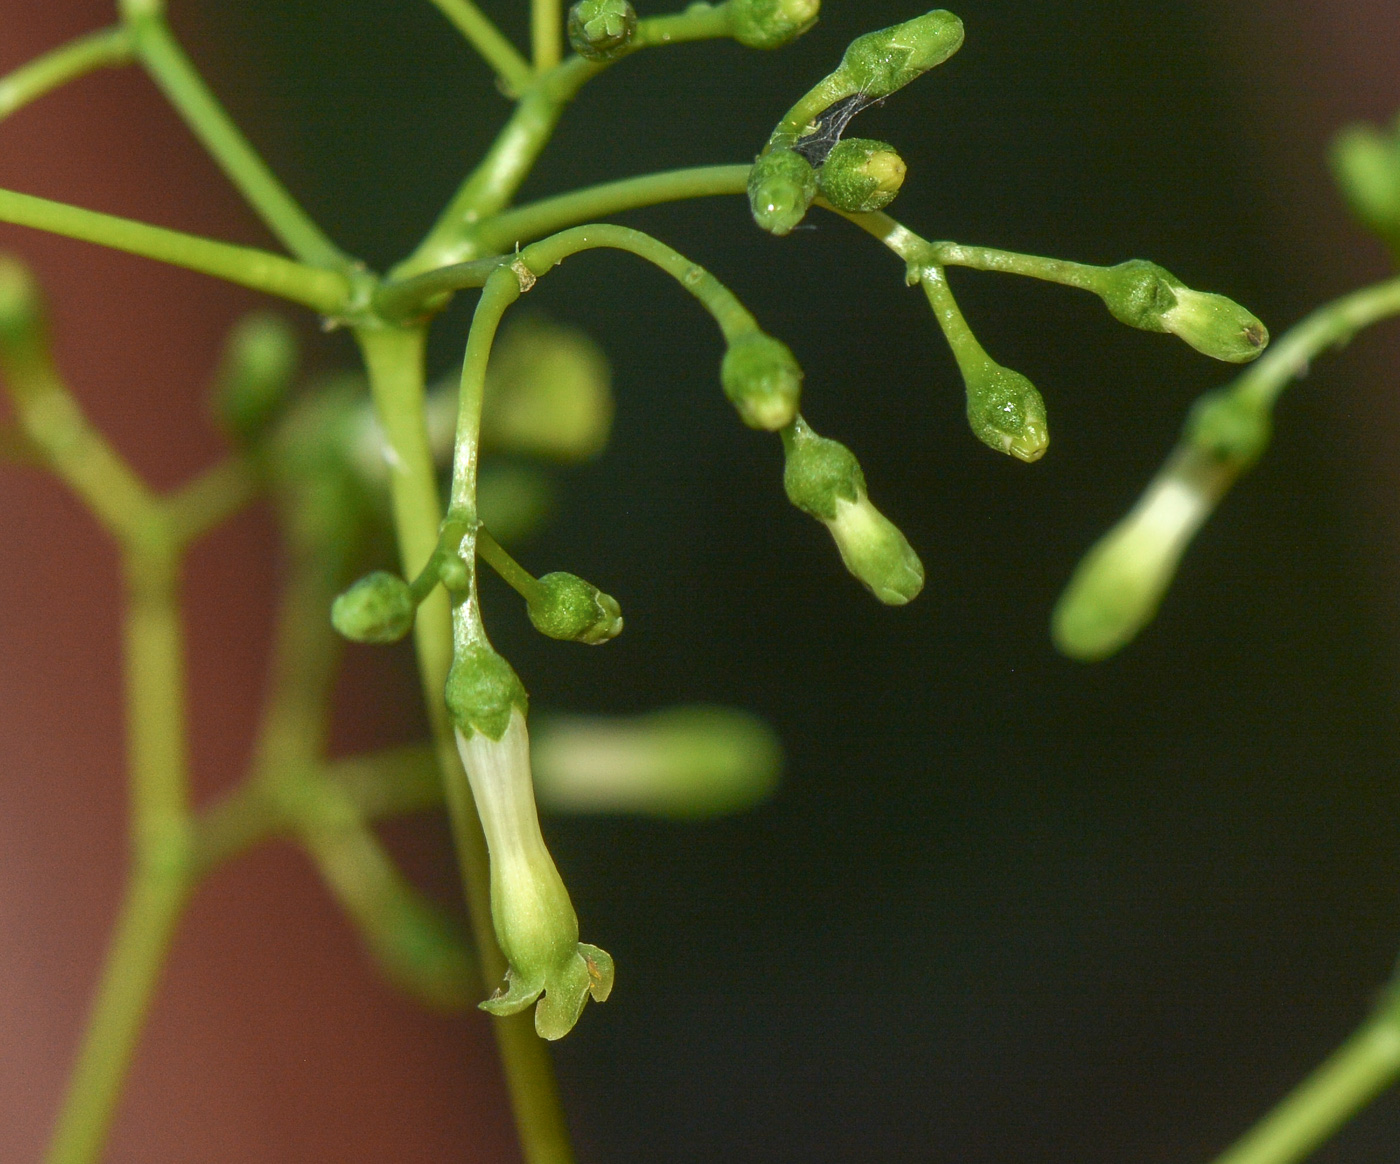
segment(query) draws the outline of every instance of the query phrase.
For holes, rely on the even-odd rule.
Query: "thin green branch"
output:
[[[352,286],[346,276],[338,272],[311,267],[272,253],[217,241],[12,191],[0,189],[0,221],[54,233],[189,269],[307,306],[323,315],[334,316],[348,310]]]
[[[530,64],[487,16],[470,0],[430,0],[494,70],[512,95],[523,94],[535,80],[535,73]]]
[[[29,62],[0,79],[0,120],[67,83],[102,68],[126,65],[133,60],[132,40],[126,27],[118,25],[81,36]]]
[[[543,596],[543,592],[536,578],[521,566],[500,544],[483,525],[479,525],[476,532],[476,551],[508,585],[529,603]]]
[[[162,15],[147,15],[130,18],[128,23],[137,55],[143,66],[214,160],[278,239],[300,260],[317,267],[346,269],[353,265],[352,260],[333,244],[281,184],[220,105],[169,30]]]
[[[1400,994],[1393,986],[1388,997],[1373,1015],[1346,1042],[1255,1127],[1216,1160],[1214,1164],[1294,1164],[1305,1159],[1400,1077]]]
[[[251,502],[259,488],[259,477],[252,463],[242,456],[223,460],[160,500],[173,537],[180,544],[188,544],[220,525]]]
[[[443,308],[454,291],[483,287],[490,276],[502,264],[503,258],[494,257],[440,267],[411,277],[385,282],[376,289],[371,307],[381,318],[394,323],[412,323],[425,314]]]
[[[561,0],[532,0],[531,11],[531,26],[534,67],[542,73],[560,64],[563,53],[563,20]]]

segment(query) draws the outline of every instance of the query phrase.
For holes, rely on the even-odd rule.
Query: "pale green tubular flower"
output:
[[[455,736],[490,850],[492,915],[496,936],[508,964],[506,986],[480,1006],[495,1015],[515,1014],[537,1002],[534,1027],[541,1037],[554,1041],[569,1032],[578,1020],[589,996],[602,1003],[609,996],[614,978],[613,960],[605,951],[579,941],[578,923],[568,892],[545,845],[539,825],[532,783],[528,732],[521,708],[512,706],[507,726],[498,740],[479,730]]]

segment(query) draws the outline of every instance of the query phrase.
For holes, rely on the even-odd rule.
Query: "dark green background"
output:
[[[780,797],[754,815],[700,828],[625,821],[552,820],[546,829],[590,939],[617,957],[618,989],[557,1051],[583,1158],[598,1161],[1196,1161],[1218,1151],[1344,1036],[1388,974],[1400,936],[1392,570],[1379,512],[1388,403],[1357,357],[1329,362],[1281,406],[1274,449],[1198,539],[1158,622],[1121,658],[1091,670],[1058,658],[1047,640],[1048,611],[1079,554],[1125,509],[1171,444],[1189,401],[1228,374],[1172,339],[1122,329],[1088,296],[1033,283],[954,271],[964,310],[993,356],[1031,376],[1049,402],[1053,445],[1034,467],[998,457],[972,440],[962,419],[961,385],[921,295],[904,287],[898,262],[848,225],[821,213],[786,241],[757,233],[738,198],[628,215],[725,279],[808,368],[806,415],[861,456],[875,501],[904,528],[929,570],[926,593],[910,608],[882,609],[844,574],[824,531],[785,504],[777,440],[741,428],[716,386],[720,344],[709,321],[666,279],[620,255],[586,254],[540,283],[529,303],[591,330],[615,361],[620,415],[607,457],[570,475],[557,526],[521,550],[527,566],[579,571],[621,599],[629,629],[604,651],[541,641],[499,587],[487,592],[491,632],[543,707],[616,712],[696,699],[753,707],[781,731],[791,762]],[[1308,211],[1356,250],[1317,269],[1270,187],[1322,162],[1283,134],[1205,22],[1231,20],[1229,7],[1188,4],[1029,4],[1000,0],[964,6],[968,42],[955,59],[860,120],[857,132],[896,142],[911,170],[895,212],[924,234],[1097,262],[1149,256],[1196,286],[1237,297],[1279,332],[1312,302],[1379,269],[1373,250],[1341,230],[1335,201]],[[228,103],[335,237],[379,265],[406,251],[500,123],[507,105],[427,3],[203,3],[177,13]],[[747,159],[791,100],[833,65],[852,36],[917,12],[904,1],[830,2],[819,28],[781,55],[702,44],[632,58],[587,89],[523,193],[526,198],[649,169]],[[1386,1099],[1319,1158],[1356,1162],[1393,1158],[1400,1107]],[[437,329],[436,368],[459,356],[468,302]],[[524,3],[482,3],[524,39]]]

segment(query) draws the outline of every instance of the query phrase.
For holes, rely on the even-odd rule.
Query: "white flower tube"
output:
[[[457,731],[458,748],[472,788],[490,853],[492,914],[496,936],[508,963],[506,987],[480,1006],[498,1016],[517,1013],[539,1000],[535,1015],[536,1030],[544,1039],[559,1039],[575,1025],[590,994],[599,1002],[606,1000],[613,982],[613,962],[605,951],[578,941],[578,923],[569,895],[546,847],[539,826],[532,785],[528,732],[523,712],[513,707],[506,729],[497,741],[478,729],[469,736]]]

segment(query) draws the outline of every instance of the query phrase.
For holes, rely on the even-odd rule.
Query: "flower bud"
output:
[[[892,146],[882,142],[866,139],[847,139],[837,143],[828,155],[818,174],[821,195],[835,208],[850,213],[867,213],[881,210],[893,201],[903,184],[907,170],[905,163]]]
[[[747,187],[752,216],[760,228],[776,236],[786,236],[801,222],[816,196],[818,188],[817,174],[807,159],[791,149],[780,148],[758,157],[750,171]]]
[[[863,473],[854,455],[841,443],[818,436],[800,417],[784,435],[785,458],[784,488],[792,504],[826,524],[849,572],[886,605],[904,605],[923,589],[924,567],[902,533],[868,501]]]
[[[1333,174],[1355,217],[1394,248],[1400,248],[1400,130],[1386,133],[1366,124],[1346,127],[1334,140],[1331,156]]]
[[[803,372],[791,350],[779,340],[757,330],[744,333],[731,340],[722,361],[721,380],[725,394],[738,411],[745,424],[753,428],[776,431],[793,422],[799,405]]]
[[[943,62],[961,47],[964,35],[962,22],[956,15],[945,10],[934,10],[904,23],[863,35],[849,45],[836,72],[848,84],[851,92],[860,92],[873,100],[883,99]]]
[[[523,714],[528,710],[528,698],[524,688],[510,664],[488,645],[482,643],[456,649],[446,684],[445,700],[455,727],[460,735],[472,738],[481,733],[491,740],[500,740],[516,712]]]
[[[501,732],[495,739],[480,731],[467,735],[458,730],[457,743],[487,841],[490,859],[492,917],[497,940],[508,964],[506,983],[480,1007],[498,1016],[518,1013],[536,1002],[535,1027],[541,1037],[552,1040],[562,1037],[575,1025],[589,996],[602,1003],[610,995],[614,973],[612,959],[605,951],[578,941],[578,922],[570,898],[540,833],[532,785],[528,734],[522,707],[511,706]]]
[[[569,9],[567,27],[570,44],[580,56],[593,61],[606,61],[620,55],[632,39],[637,27],[637,14],[629,0],[581,0]]]
[[[1066,655],[1086,662],[1107,658],[1131,641],[1155,614],[1191,538],[1210,513],[1233,477],[1207,454],[1188,445],[1170,459],[1126,517],[1085,555],[1052,613],[1052,636],[1058,648]]]
[[[344,637],[355,642],[380,644],[396,642],[405,637],[412,627],[416,608],[408,584],[401,578],[385,571],[375,571],[361,578],[334,600],[331,612],[332,625]]]
[[[1041,394],[1024,375],[1002,366],[984,356],[979,362],[963,369],[967,398],[966,412],[972,432],[989,447],[1029,463],[1037,461],[1044,455],[1049,442],[1046,408]]]
[[[47,321],[42,292],[30,269],[16,258],[0,252],[0,360],[6,368],[19,364],[30,364],[47,343]]]
[[[808,31],[817,21],[821,0],[729,0],[726,6],[729,16],[732,37],[746,47],[767,50],[782,47]]]
[[[1249,362],[1261,354],[1269,339],[1266,327],[1242,306],[1223,296],[1191,290],[1167,270],[1146,260],[1131,260],[1108,269],[1099,292],[1110,312],[1121,322],[1140,329],[1175,334],[1201,353],[1229,363]]]
[[[577,813],[624,813],[672,819],[705,819],[744,811],[768,798],[776,786],[782,767],[782,748],[772,729],[758,717],[731,707],[681,706],[632,717],[554,716],[536,734],[534,753],[535,788],[541,804],[547,811]]]
[[[228,336],[214,383],[214,408],[221,427],[239,442],[250,442],[262,432],[284,402],[295,376],[298,360],[298,341],[292,328],[279,314],[259,311],[247,314],[235,324]]]
[[[493,350],[488,370],[482,417],[482,443],[493,451],[548,458],[564,462],[578,462],[595,456],[607,443],[613,416],[609,360],[595,341],[580,329],[526,316],[506,328]],[[448,430],[455,433],[456,405],[453,392]]]
[[[537,581],[540,593],[528,603],[528,616],[536,629],[550,638],[599,645],[616,637],[623,630],[623,621],[617,601],[580,577],[567,572],[556,572],[541,576]]]
[[[1184,439],[1193,447],[1206,454],[1236,475],[1254,464],[1267,448],[1272,432],[1271,417],[1267,406],[1226,388],[1202,396],[1193,406],[1188,418]]]

